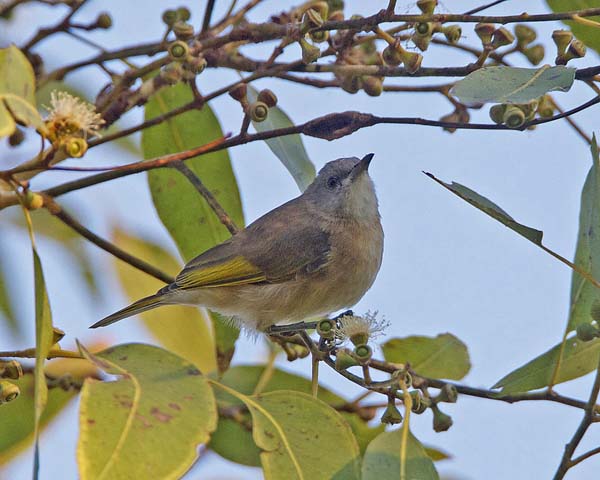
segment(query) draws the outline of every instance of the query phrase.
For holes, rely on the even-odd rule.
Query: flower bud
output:
[[[2,380],[0,383],[0,405],[6,403],[10,402],[16,399],[20,395],[20,390],[18,386],[8,381]]]
[[[421,54],[414,52],[403,51],[401,55],[404,66],[407,72],[412,74],[418,71],[420,67],[423,58]]]
[[[543,45],[537,44],[523,50],[524,55],[532,65],[537,65],[543,61],[545,54],[545,49]]]
[[[491,43],[493,35],[496,29],[494,24],[488,23],[479,23],[475,26],[474,30],[480,39],[483,45],[486,45]]]
[[[366,344],[360,344],[356,345],[353,352],[356,359],[362,364],[364,364],[370,360],[372,356],[373,352],[370,346]]]
[[[15,360],[4,362],[0,362],[0,378],[6,378],[10,379],[17,380],[23,376],[23,371],[20,363]]]
[[[198,74],[202,73],[205,69],[207,65],[207,60],[203,57],[199,57],[189,56],[185,64],[184,68],[197,75]]]
[[[380,420],[384,424],[388,424],[392,425],[396,424],[401,423],[403,419],[402,415],[398,409],[393,401],[389,401],[387,406]]]
[[[163,11],[162,17],[162,21],[167,25],[171,27],[178,19],[178,13],[174,10],[170,9]]]
[[[570,44],[565,55],[565,63],[572,59],[581,58],[585,56],[586,52],[586,47],[584,43],[576,39],[570,43]]]
[[[381,95],[383,88],[383,82],[382,78],[373,76],[364,76],[362,79],[362,87],[366,94],[373,97]]]
[[[517,45],[521,48],[527,47],[527,46],[537,39],[537,33],[532,28],[526,25],[522,24],[517,24],[514,29],[514,33],[516,37],[517,41]]]
[[[247,97],[247,85],[244,83],[239,83],[232,87],[228,92],[230,96],[239,102],[241,102],[246,101]]]
[[[455,403],[457,400],[458,394],[457,390],[455,386],[450,384],[445,384],[440,390],[440,392],[436,399],[438,402]]]
[[[80,158],[86,153],[88,146],[86,140],[82,138],[78,137],[70,137],[63,143],[65,153],[72,158]]]
[[[302,59],[304,64],[309,64],[315,61],[320,57],[321,53],[319,48],[312,45],[303,38],[302,37],[299,41],[301,47],[302,53]]]
[[[98,15],[98,16],[96,20],[96,24],[98,28],[103,29],[109,29],[112,25],[112,17],[107,12],[103,12]]]
[[[420,22],[416,24],[414,32],[416,35],[423,36],[431,36],[433,32],[433,24],[430,22]]]
[[[257,101],[250,104],[248,108],[251,119],[256,122],[262,122],[267,119],[268,113],[268,106],[263,102]]]
[[[417,6],[421,11],[424,15],[429,15],[433,14],[438,2],[437,0],[418,0],[417,2]]]
[[[492,47],[495,49],[508,45],[514,42],[515,39],[513,35],[510,31],[503,27],[500,27],[494,31],[492,38]]]
[[[426,51],[428,48],[432,38],[431,36],[422,36],[414,34],[410,37],[412,41],[418,49],[422,51]]]
[[[565,53],[568,46],[573,39],[573,35],[571,31],[565,30],[555,30],[552,34],[552,38],[557,48],[557,53],[559,56]]]
[[[492,106],[489,111],[489,115],[492,120],[493,121],[497,124],[502,124],[504,121],[503,117],[506,109],[507,104],[498,104]]]
[[[269,89],[265,89],[261,91],[260,91],[256,100],[264,102],[269,108],[271,108],[275,107],[278,101],[277,96]]]
[[[462,35],[462,28],[458,25],[452,25],[444,28],[442,30],[447,40],[451,44],[457,44],[460,39]]]
[[[515,129],[521,127],[525,122],[525,112],[520,108],[516,105],[507,105],[503,117],[503,123],[510,128],[514,128]]]
[[[537,111],[538,115],[543,118],[551,118],[554,114],[554,107],[548,96],[544,94],[541,98],[538,104]]]
[[[171,58],[175,61],[182,61],[186,60],[189,54],[189,48],[186,42],[178,40],[171,43],[168,48],[168,52]]]
[[[581,323],[576,328],[576,337],[583,341],[587,342],[592,340],[600,336],[600,332],[597,327],[589,323]]]
[[[30,210],[35,210],[41,208],[44,204],[44,200],[42,196],[38,193],[32,192],[31,190],[27,190],[24,200],[25,206]]]
[[[187,7],[184,6],[177,8],[176,12],[178,20],[186,21],[187,22],[191,17],[191,13],[190,11]]]
[[[308,34],[312,41],[316,43],[321,43],[326,41],[329,37],[329,32],[327,31],[313,31]]]
[[[432,405],[431,409],[433,413],[433,427],[434,431],[439,432],[446,431],[452,426],[453,422],[451,417],[440,410],[436,405]]]
[[[305,33],[315,28],[319,28],[323,25],[324,21],[322,17],[318,11],[310,7],[304,14],[302,19],[301,32]]]
[[[352,94],[356,93],[361,89],[362,85],[362,80],[360,76],[350,75],[343,77],[340,84],[341,88],[345,91]]]
[[[25,137],[23,130],[17,127],[13,133],[8,137],[8,142],[11,147],[15,147],[19,145],[24,141]]]
[[[190,24],[183,21],[177,21],[173,26],[173,31],[178,40],[187,40],[191,39],[194,35],[194,27]]]
[[[392,66],[396,66],[402,63],[401,51],[393,45],[387,45],[382,52],[382,58],[386,64]]]
[[[335,335],[335,327],[334,322],[330,319],[324,319],[318,322],[316,330],[321,338],[329,339],[333,339]]]
[[[412,399],[412,406],[411,411],[417,414],[421,414],[425,412],[431,405],[431,400],[422,396],[421,391],[415,390],[410,392]]]
[[[170,85],[174,85],[179,82],[182,78],[183,74],[182,68],[181,68],[180,64],[169,64],[160,72],[160,76],[164,82]]]
[[[351,367],[360,365],[351,353],[350,350],[343,348],[345,349],[339,349],[336,354],[335,368],[339,371],[345,370]]]

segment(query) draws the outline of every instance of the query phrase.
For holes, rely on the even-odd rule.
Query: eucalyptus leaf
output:
[[[517,392],[524,392],[545,387],[550,384],[559,357],[561,345],[559,344],[548,351],[535,358],[507,375],[498,381],[492,388],[501,388],[501,394],[509,394]],[[600,353],[600,338],[585,342],[572,335],[566,341],[561,363],[555,383],[557,384],[583,376],[597,369]]]
[[[471,366],[467,346],[452,334],[446,333],[435,337],[417,336],[411,336],[404,338],[394,338],[387,341],[382,347],[384,358],[389,362],[406,364],[410,363],[412,369],[419,374],[427,377],[460,380],[469,372]]]
[[[251,466],[260,466],[260,450],[254,443],[251,429],[245,427],[251,423],[251,416],[245,413],[241,415],[247,422],[246,426],[226,418],[220,418],[218,427],[211,440],[210,448],[217,453],[230,461]],[[245,395],[252,395],[259,380],[264,373],[264,366],[236,366],[229,369],[222,377],[221,383]],[[312,390],[311,380],[279,369],[275,369],[262,389],[262,393],[284,390],[291,390],[303,393],[310,394]],[[345,412],[339,412],[352,428],[361,452],[365,450],[370,441],[383,431],[383,425],[371,427],[355,413]],[[349,402],[324,387],[319,387],[318,398],[333,407],[344,405]],[[237,398],[225,393],[221,389],[216,389],[215,393],[220,406],[227,407],[237,406],[243,403]]]
[[[456,83],[451,90],[451,94],[457,97],[465,104],[501,103],[514,103],[521,104],[537,98],[551,91],[568,91],[572,86],[575,76],[576,69],[563,66],[550,67],[546,65],[538,69],[497,66],[484,67],[471,73]]]
[[[13,306],[11,294],[9,287],[11,273],[5,267],[6,263],[2,261],[0,256],[0,317],[6,320],[6,323],[11,331],[15,334],[19,334],[22,330],[18,322]]]
[[[303,144],[300,134],[293,134],[265,140],[270,149],[279,159],[295,180],[300,190],[304,191],[310,184],[314,180],[316,173],[315,167],[309,158]],[[251,121],[257,132],[261,132],[294,126],[288,115],[277,106],[269,108],[267,119],[262,122]],[[258,91],[248,84],[247,89],[249,102],[256,102],[258,95]]]
[[[16,120],[35,128],[41,132],[45,131],[45,127],[40,115],[35,106],[35,76],[31,65],[24,54],[16,46],[12,45],[0,50],[0,137],[11,135],[16,130]]]
[[[588,47],[593,49],[600,54],[600,29],[596,27],[572,21],[565,21],[564,23],[569,26],[576,37]],[[562,12],[592,8],[597,8],[599,4],[597,0],[547,0],[547,4],[553,11],[558,13]],[[600,15],[593,17],[585,17],[589,20],[600,22]]]
[[[260,456],[265,480],[360,480],[360,456],[358,446],[350,428],[339,413],[325,403],[310,395],[294,391],[283,390],[254,396],[247,396],[222,385],[217,387],[223,389],[243,402],[252,415],[253,436],[255,444],[262,450]]]
[[[186,306],[171,305],[151,310],[140,315],[144,324],[153,335],[165,348],[195,364],[204,373],[208,373],[216,370],[216,361],[213,334],[209,316],[207,310]],[[146,240],[129,235],[119,228],[115,228],[112,235],[114,242],[128,252],[147,261],[156,267],[172,275],[176,274],[181,268],[180,263],[161,247]],[[117,259],[113,259],[121,284],[131,301],[135,301],[156,291],[164,285],[158,280],[144,273]]]
[[[114,347],[94,355],[79,347],[85,356],[108,374],[117,376],[117,380],[108,382],[86,379],[81,392],[80,411],[80,433],[77,451],[79,473],[82,480],[104,478],[114,480],[141,478],[180,478],[194,462],[197,456],[197,446],[207,442],[212,431],[216,428],[217,414],[215,399],[207,380],[191,363],[163,349],[143,344],[127,344]]]
[[[171,168],[149,170],[148,180],[154,204],[160,218],[174,240],[182,256],[186,262],[231,236],[204,199],[181,173]],[[204,105],[201,110],[192,110],[167,120],[142,132],[142,147],[144,158],[148,159],[193,148],[224,136],[216,117],[208,105]],[[188,160],[186,164],[213,194],[238,227],[245,225],[237,183],[227,151],[222,150]],[[145,119],[154,118],[191,101],[193,97],[189,85],[179,84],[154,94],[145,107]],[[221,372],[227,369],[234,351],[235,342],[240,331],[215,313],[211,313],[215,332],[218,366]]]
[[[362,471],[362,480],[379,480],[396,478],[402,480],[439,480],[439,476],[430,457],[423,446],[409,430],[405,443],[402,428],[394,430],[382,433],[371,442],[363,458]],[[404,462],[404,476],[401,475],[401,466]]]
[[[591,143],[592,165],[585,181],[582,192],[579,220],[579,229],[574,263],[592,274],[594,278],[600,278],[600,161],[595,135]],[[569,332],[574,329],[580,324],[591,322],[591,309],[595,302],[600,301],[600,290],[588,282],[578,273],[573,271],[572,275],[568,327]]]

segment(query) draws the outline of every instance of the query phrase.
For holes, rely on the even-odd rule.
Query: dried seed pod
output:
[[[382,52],[382,58],[386,64],[392,66],[396,66],[402,63],[402,59],[401,52],[399,49],[392,45],[387,45]]]
[[[483,45],[486,45],[491,43],[493,35],[496,29],[495,25],[490,23],[479,23],[475,26],[474,30],[480,39]]]
[[[402,54],[402,59],[405,68],[408,73],[414,73],[419,70],[423,58],[421,54],[414,52],[403,51]]]
[[[364,364],[370,360],[372,356],[373,352],[370,346],[366,344],[360,344],[355,346],[354,351],[354,355],[357,360],[362,364]]]
[[[362,87],[366,94],[373,97],[380,96],[383,90],[383,80],[381,77],[369,76],[364,76],[362,79]]]
[[[545,49],[543,45],[539,44],[525,49],[523,52],[524,55],[532,65],[537,65],[543,61],[545,54]]]
[[[545,95],[540,98],[538,104],[537,111],[538,115],[542,118],[549,118],[553,117],[554,113],[554,107],[551,101],[549,96]]]
[[[184,21],[188,21],[191,17],[191,13],[190,11],[187,7],[183,6],[176,9],[176,13],[178,17],[178,19]]]
[[[20,395],[20,390],[18,386],[10,382],[1,379],[0,384],[0,404],[8,403],[16,399]]]
[[[96,20],[96,24],[98,28],[103,29],[107,29],[111,28],[112,24],[112,17],[107,12],[103,12],[98,15],[98,16]]]
[[[178,14],[175,10],[169,9],[168,9],[163,12],[162,17],[163,22],[170,27],[174,25],[174,24],[179,18]]]
[[[23,371],[20,363],[15,360],[4,362],[0,362],[0,378],[6,378],[14,380],[17,380],[23,376]]]
[[[239,102],[244,102],[247,98],[247,85],[244,83],[239,83],[232,87],[228,92],[230,96]]]
[[[489,115],[492,121],[493,121],[497,124],[502,124],[504,121],[504,115],[506,108],[506,104],[498,104],[492,106],[489,111]]]
[[[63,144],[64,150],[67,155],[72,158],[80,158],[86,153],[88,146],[86,140],[82,138],[78,137],[69,137]]]
[[[573,39],[573,35],[571,31],[565,30],[555,30],[552,34],[552,38],[557,48],[557,55],[561,55],[565,53],[570,43]]]
[[[313,45],[312,45],[303,38],[299,40],[300,47],[301,45],[303,63],[309,64],[315,61],[320,57],[321,53],[319,48]]]
[[[269,89],[264,89],[259,92],[259,93],[256,100],[264,102],[269,108],[275,107],[278,101],[277,96]]]
[[[422,13],[426,15],[430,15],[434,13],[435,8],[437,7],[438,1],[436,0],[418,0],[417,2],[417,6],[421,11]]]
[[[445,36],[447,40],[450,44],[457,44],[460,39],[462,35],[462,28],[458,25],[452,25],[447,27],[442,28],[442,31]]]
[[[267,119],[268,113],[268,106],[263,102],[258,101],[249,105],[249,114],[252,120],[256,122],[261,122]]]
[[[514,34],[517,40],[517,45],[521,48],[527,47],[527,46],[537,39],[537,33],[532,28],[526,25],[522,24],[517,24],[514,29]]]
[[[321,43],[326,41],[329,37],[329,32],[327,31],[313,31],[308,34],[312,41],[316,43]]]
[[[384,424],[388,424],[392,425],[401,423],[403,419],[402,415],[398,409],[393,401],[389,402],[380,420]]]
[[[345,370],[351,367],[360,365],[358,361],[354,357],[349,350],[344,348],[345,349],[339,349],[336,354],[335,368],[339,371]]]
[[[434,431],[439,432],[446,431],[452,426],[453,422],[451,417],[440,410],[436,405],[432,405],[431,410],[432,408],[433,414],[433,427]]]
[[[330,319],[325,319],[318,322],[316,330],[321,338],[329,339],[333,339],[335,335],[335,326],[334,322]]]
[[[503,46],[509,45],[513,43],[515,39],[512,33],[504,27],[500,27],[494,31],[492,38],[492,47],[495,49],[499,48]]]
[[[189,47],[185,41],[178,40],[171,43],[168,48],[168,52],[171,58],[175,61],[181,62],[187,59],[189,55]]]
[[[187,40],[191,39],[194,35],[194,27],[190,24],[183,21],[177,21],[173,26],[173,31],[178,40]]]
[[[520,127],[524,124],[526,120],[526,116],[524,111],[516,105],[507,105],[503,117],[503,122],[507,127],[516,129]]]

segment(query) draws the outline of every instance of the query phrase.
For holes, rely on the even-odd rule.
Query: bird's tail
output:
[[[157,307],[162,304],[166,295],[156,294],[141,299],[126,307],[106,317],[92,325],[90,328],[97,328],[106,326],[126,318],[143,312]]]

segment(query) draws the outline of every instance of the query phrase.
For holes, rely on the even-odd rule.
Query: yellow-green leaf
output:
[[[48,393],[44,369],[44,363],[53,344],[53,331],[52,320],[49,301],[43,272],[41,262],[37,253],[32,236],[32,250],[34,265],[35,307],[36,342],[35,370],[34,371],[34,440],[35,444],[34,465],[34,478],[37,478],[39,471],[39,448],[38,443],[40,419],[47,402]]]
[[[149,478],[171,479],[178,478],[186,472],[196,459],[198,445],[207,442],[212,431],[216,428],[217,414],[215,399],[206,379],[195,366],[180,357],[160,348],[141,344],[127,344],[117,346],[93,355],[82,349],[82,353],[108,374],[117,375],[117,380],[105,382],[87,379],[81,392],[80,415],[80,432],[77,455],[80,476],[81,480],[98,479],[123,480]]]
[[[19,386],[21,393],[16,400],[0,407],[0,466],[7,463],[31,445],[34,435],[34,376],[27,374],[19,380],[11,381]],[[73,379],[78,381],[88,377],[97,375],[97,369],[86,360],[78,359],[57,359],[48,363],[45,370],[46,374],[53,378],[57,378],[63,375],[68,375]],[[40,420],[39,429],[43,430],[64,408],[76,394],[76,390],[65,391],[60,388],[53,388],[48,390],[48,401]]]
[[[283,390],[254,396],[247,396],[218,383],[218,388],[223,389],[243,402],[252,414],[253,436],[256,445],[262,450],[260,454],[265,480],[328,480],[333,479],[360,480],[359,449],[351,429],[339,413],[322,401],[304,393]]]
[[[5,264],[0,256],[0,317],[5,319],[10,330],[15,334],[19,334],[22,329],[19,324],[13,308],[13,304],[10,291],[8,286],[9,284],[10,273],[5,268]]]
[[[591,145],[592,165],[585,181],[582,192],[579,220],[579,230],[574,263],[592,274],[593,278],[600,278],[600,161],[595,135]],[[582,277],[579,273],[573,271],[572,275],[568,330],[570,331],[576,328],[579,324],[591,322],[591,309],[594,302],[600,301],[600,290]]]
[[[265,140],[270,149],[279,159],[295,180],[300,190],[304,191],[310,184],[314,180],[316,172],[315,167],[309,158],[303,144],[300,134],[293,134]],[[260,132],[293,126],[292,122],[287,114],[277,106],[270,108],[266,119],[262,122],[252,122],[257,132]],[[248,101],[253,102],[257,100],[258,92],[251,85],[247,85]]]
[[[551,381],[559,356],[560,348],[559,344],[510,373],[496,383],[493,388],[502,388],[501,393],[506,394],[535,390],[549,385]],[[557,384],[580,377],[597,369],[600,352],[600,338],[585,342],[572,335],[566,341],[563,356],[555,383]]]
[[[566,21],[565,23],[570,27],[576,37],[588,47],[593,49],[600,54],[600,28],[571,21]],[[597,0],[547,0],[549,7],[555,12],[560,12],[593,8],[599,7]],[[587,20],[591,20],[596,22],[600,22],[600,16],[594,17],[586,17]]]
[[[403,364],[410,363],[412,369],[419,374],[427,377],[460,380],[469,372],[471,366],[466,345],[456,337],[448,332],[435,337],[417,336],[411,336],[404,338],[393,338],[386,342],[382,347],[385,359],[390,362]]]
[[[223,417],[219,418],[219,425],[211,440],[210,448],[228,460],[245,465],[260,466],[260,450],[254,443],[251,429],[247,428],[251,422],[250,414],[243,412],[240,416],[244,423],[237,422]],[[252,395],[259,380],[264,373],[264,366],[236,366],[229,369],[222,377],[221,383],[245,395]],[[311,380],[275,368],[262,390],[263,393],[284,390],[291,390],[303,393],[310,394],[312,390]],[[361,453],[365,450],[369,442],[384,430],[382,425],[371,427],[356,414],[348,412],[340,412],[352,429],[358,443]],[[337,395],[326,388],[320,386],[318,394],[319,399],[334,407],[340,406],[348,403],[346,399]],[[227,408],[243,404],[240,400],[217,389],[215,392],[219,405]]]
[[[202,372],[207,373],[216,370],[216,361],[212,328],[208,314],[206,310],[187,306],[172,306],[161,307],[140,314],[143,323],[165,348],[195,364]],[[150,263],[154,266],[172,275],[176,274],[181,268],[180,263],[161,247],[146,240],[132,236],[115,227],[112,234],[114,242],[128,252]],[[153,293],[164,285],[158,280],[115,258],[115,266],[122,285],[130,300],[134,301]]]
[[[227,239],[230,235],[204,199],[181,173],[172,168],[151,170],[148,174],[148,180],[154,204],[161,220],[173,238],[182,256],[186,262],[213,246]],[[145,159],[194,148],[224,136],[218,121],[208,104],[201,109],[189,111],[143,131],[142,136],[142,148]],[[187,165],[213,194],[238,227],[245,225],[237,183],[227,151],[222,150],[185,161]],[[154,94],[145,107],[145,119],[153,118],[192,101],[193,97],[189,85],[179,84]],[[226,370],[234,351],[234,347],[239,331],[217,315],[211,314],[214,325],[218,364],[220,371]]]
[[[362,480],[379,480],[388,479],[411,480],[439,480],[439,476],[431,459],[422,445],[411,432],[408,432],[407,442],[403,449],[403,441],[402,428],[382,433],[371,442],[363,458],[362,471]],[[401,476],[401,464],[404,460],[405,464],[405,475]],[[404,449],[405,455],[400,454]]]
[[[0,50],[0,137],[11,135],[16,129],[16,120],[33,127],[42,132],[46,129],[35,106],[35,80],[33,68],[23,53],[16,46],[12,45]]]

